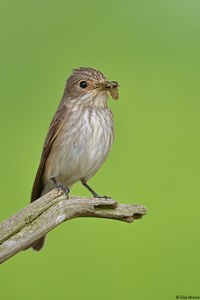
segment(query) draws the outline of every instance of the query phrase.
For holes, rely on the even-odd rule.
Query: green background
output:
[[[200,154],[199,121],[200,99],[200,0],[165,0],[81,1],[53,0],[17,1],[0,1],[0,76],[0,127],[1,141],[0,154],[1,170],[0,174],[1,192],[0,219],[3,220],[18,211],[29,202],[32,185],[48,126],[62,95],[64,84],[72,69],[79,66],[90,66],[100,69],[110,80],[118,80],[120,84],[120,101],[109,100],[109,104],[115,114],[116,132],[116,140],[109,158],[90,183],[98,193],[111,195],[120,202],[144,204],[148,211],[148,215],[132,224],[100,219],[77,219],[63,224],[49,234],[44,250],[37,254],[31,250],[21,252],[1,266],[0,274],[1,290],[1,299],[121,299],[175,299],[177,295],[200,295],[200,242],[199,232],[200,188],[199,184]],[[77,184],[71,193],[81,195],[90,195],[81,185]]]

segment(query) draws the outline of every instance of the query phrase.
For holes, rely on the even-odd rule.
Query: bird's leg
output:
[[[70,188],[69,190],[69,188],[57,182],[55,177],[51,177],[50,180],[52,180],[58,190],[58,194],[61,190],[62,191],[66,194],[68,200],[69,197]]]
[[[94,198],[100,198],[111,199],[111,197],[105,196],[107,195],[103,196],[99,196],[85,181],[81,180],[82,184],[93,194]]]

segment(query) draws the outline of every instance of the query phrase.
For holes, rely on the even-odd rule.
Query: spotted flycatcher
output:
[[[90,178],[97,172],[107,157],[112,145],[114,138],[114,132],[113,115],[107,104],[109,92],[114,99],[118,99],[118,83],[115,81],[108,81],[104,75],[99,71],[89,67],[81,67],[74,70],[72,74],[67,80],[63,96],[51,123],[44,144],[41,159],[35,179],[32,191],[31,202],[34,201],[56,187],[63,190],[67,195],[74,183],[79,181],[92,193],[94,197],[100,197],[87,183]],[[42,248],[44,241],[44,236],[32,245],[33,249],[38,250]]]

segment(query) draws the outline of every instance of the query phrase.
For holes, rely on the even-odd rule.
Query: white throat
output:
[[[79,97],[79,101],[85,106],[91,106],[105,109],[106,107],[107,109],[108,93],[107,91],[92,90],[92,91],[86,94]]]

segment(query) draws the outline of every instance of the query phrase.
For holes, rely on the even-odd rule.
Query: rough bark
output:
[[[0,264],[19,252],[27,248],[36,240],[46,234],[54,228],[65,221],[79,217],[92,217],[113,219],[130,223],[146,214],[146,210],[142,205],[128,204],[118,204],[114,199],[101,199],[72,196],[67,200],[66,196],[61,193],[58,194],[57,190],[55,189],[27,206],[13,216],[6,220],[0,224]]]

